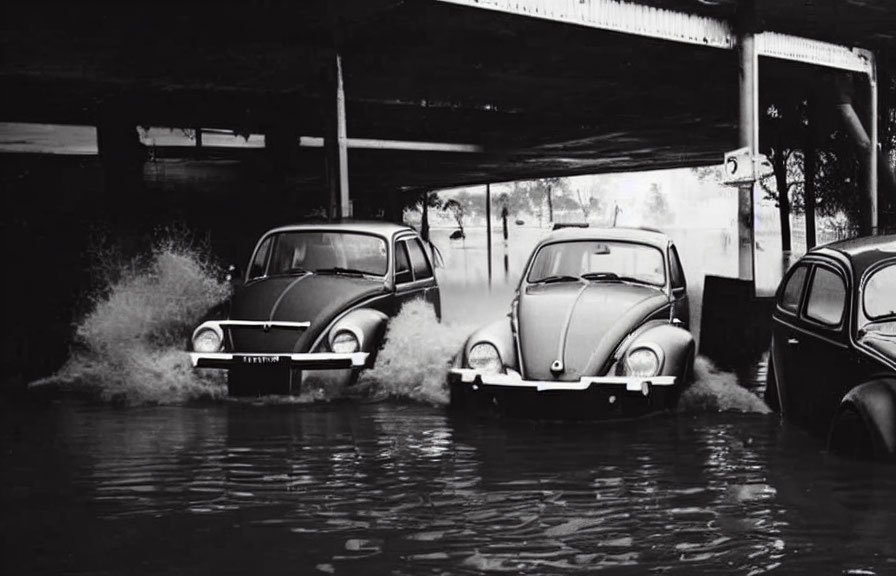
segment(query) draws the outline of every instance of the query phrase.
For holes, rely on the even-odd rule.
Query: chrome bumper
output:
[[[526,389],[541,392],[566,391],[585,391],[593,386],[608,387],[622,387],[629,392],[639,392],[646,397],[653,386],[673,386],[676,382],[676,376],[633,377],[629,376],[617,376],[583,377],[576,381],[547,381],[523,380],[520,374],[514,371],[509,371],[505,374],[484,374],[474,369],[454,368],[449,371],[449,382],[469,384],[473,390],[477,390],[479,386],[512,389]]]
[[[290,354],[266,353],[203,353],[191,352],[190,356],[194,368],[210,368],[227,369],[237,367],[271,367],[276,366],[312,370],[364,368],[370,353],[362,352],[341,354],[337,353],[294,353]]]

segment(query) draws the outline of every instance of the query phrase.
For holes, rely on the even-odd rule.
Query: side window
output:
[[[846,298],[846,288],[843,279],[836,273],[830,269],[818,266],[813,274],[809,290],[806,311],[806,316],[810,319],[825,325],[833,327],[839,325],[843,316]]]
[[[415,238],[406,242],[414,274],[415,281],[429,278],[433,276],[432,270],[424,252],[423,247],[420,240]]]
[[[247,278],[251,279],[263,276],[265,272],[265,267],[270,246],[273,238],[269,235],[259,247],[251,264]]]
[[[686,283],[683,271],[677,251],[677,250],[673,244],[670,249],[670,267],[671,285],[673,289],[686,287]]]
[[[412,275],[407,251],[404,240],[395,243],[395,283],[400,284],[412,281]]]
[[[779,305],[783,309],[796,314],[798,310],[803,286],[808,268],[803,265],[794,270],[789,277],[780,297]]]

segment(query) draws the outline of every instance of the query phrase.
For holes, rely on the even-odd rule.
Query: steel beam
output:
[[[870,74],[874,67],[873,54],[868,51],[802,37],[772,32],[763,32],[755,36],[758,54],[761,56],[799,62],[831,68]]]
[[[483,153],[483,147],[475,144],[417,141],[378,139],[355,138],[348,137],[345,142],[348,149],[396,150],[409,151],[434,152],[463,153]],[[325,146],[325,138],[310,136],[301,136],[299,144],[302,147],[319,148]]]
[[[707,17],[616,0],[437,0],[442,2],[532,17],[634,35],[699,45],[730,49],[734,47],[735,35],[727,22]]]

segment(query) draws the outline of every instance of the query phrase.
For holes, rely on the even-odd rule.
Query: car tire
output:
[[[774,367],[774,363],[772,359],[771,351],[770,350],[769,355],[766,382],[763,398],[768,407],[774,412],[780,412],[780,401],[778,391],[777,380]]]
[[[874,457],[874,444],[871,434],[860,414],[852,407],[847,405],[839,411],[832,423],[828,438],[828,450],[847,457],[861,459]]]

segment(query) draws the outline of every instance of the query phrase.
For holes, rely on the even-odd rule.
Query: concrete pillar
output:
[[[758,57],[752,28],[748,28],[740,34],[739,43],[740,60],[739,73],[739,84],[740,88],[739,105],[739,146],[749,148],[751,154],[754,158],[759,153],[758,80]],[[754,280],[754,227],[755,181],[741,185],[738,189],[738,277],[743,280]]]
[[[351,206],[349,198],[349,184],[347,160],[347,136],[343,74],[341,57],[337,52],[334,57],[329,93],[333,95],[333,101],[325,103],[327,115],[333,119],[328,124],[328,129],[325,138],[325,145],[327,149],[327,175],[330,193],[329,216],[331,220],[351,217]]]

